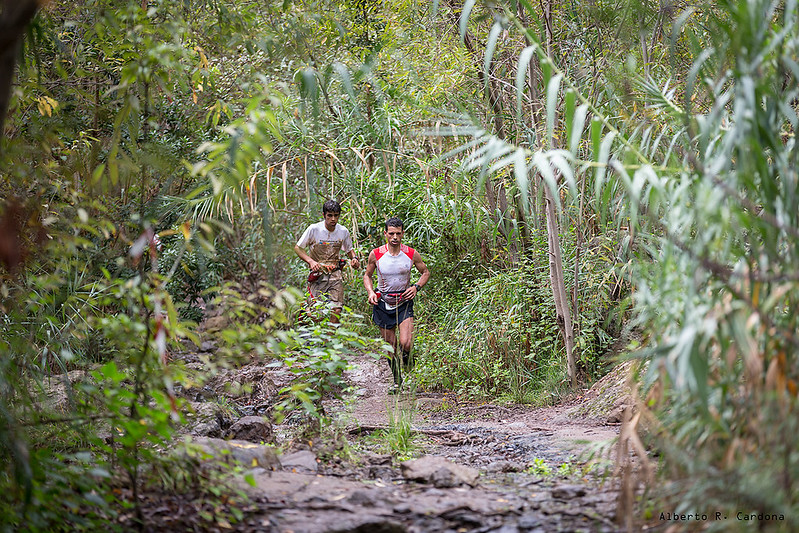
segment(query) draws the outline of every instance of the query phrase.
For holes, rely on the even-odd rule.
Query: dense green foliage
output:
[[[497,398],[522,403],[548,404],[569,394],[563,362],[562,343],[557,327],[546,265],[537,256],[519,262],[514,269],[490,270],[466,282],[453,280],[437,289],[430,298],[430,318],[422,323],[418,341],[427,357],[422,360],[418,378],[427,386],[460,391],[477,398]],[[598,372],[612,336],[620,333],[608,319],[613,301],[613,260],[607,256],[607,251],[598,245],[580,258],[581,275],[585,280],[585,293],[579,294],[578,319],[581,327],[578,342],[578,357],[587,376]],[[545,249],[545,245],[538,242],[539,249]]]
[[[797,3],[748,0],[654,4],[632,0],[581,3],[370,1],[283,2],[54,0],[41,9],[28,30],[0,150],[0,450],[0,513],[5,528],[49,529],[71,510],[77,530],[119,515],[143,487],[138,463],[159,461],[158,448],[170,442],[183,409],[175,389],[195,380],[168,353],[202,342],[195,329],[214,297],[234,324],[216,333],[219,367],[241,364],[243,356],[261,358],[297,373],[297,380],[283,391],[278,410],[297,408],[316,417],[322,393],[339,394],[347,352],[368,349],[364,336],[374,336],[358,272],[345,272],[348,309],[342,329],[300,323],[304,271],[290,249],[305,225],[319,219],[323,199],[340,199],[361,259],[381,241],[384,218],[398,215],[406,221],[406,243],[421,251],[433,275],[417,305],[418,386],[507,401],[548,403],[568,393],[564,325],[553,301],[551,239],[560,250],[579,377],[586,382],[608,367],[609,347],[625,332],[640,335],[648,371],[643,383],[660,429],[650,442],[663,456],[669,499],[679,512],[701,506],[727,511],[781,513],[790,519],[763,527],[797,528],[797,363],[797,158]],[[63,398],[52,402],[54,383],[62,383]]]
[[[550,35],[527,34],[532,44],[520,57],[540,57],[547,98],[539,130],[541,145],[515,145],[481,132],[474,137],[487,148],[474,163],[500,170],[511,166],[520,187],[526,188],[529,165],[542,174],[549,186],[590,207],[601,224],[614,220],[631,233],[625,248],[636,255],[628,269],[633,286],[634,322],[645,334],[645,349],[637,354],[649,362],[645,386],[656,384],[649,397],[660,416],[658,438],[653,442],[664,455],[669,499],[679,512],[708,507],[730,516],[758,516],[758,528],[794,530],[797,505],[795,482],[797,468],[793,428],[797,406],[795,343],[797,304],[795,296],[797,169],[795,136],[799,82],[796,60],[798,7],[795,2],[732,1],[689,9],[673,23],[671,49],[681,53],[674,58],[669,80],[645,67],[643,76],[631,68],[630,98],[641,110],[620,119],[611,100],[596,99],[579,80],[569,76],[568,58],[545,54],[553,49]],[[507,22],[524,29],[514,14],[506,10]],[[516,90],[521,96],[526,89],[517,77]],[[727,530],[729,522],[712,525]],[[634,67],[636,58],[631,55],[627,63]],[[755,524],[737,524],[744,530]]]
[[[659,335],[650,352],[670,386],[665,398],[674,404],[665,417],[668,448],[699,444],[696,456],[668,453],[678,481],[674,488],[686,506],[702,501],[725,511],[786,516],[786,521],[764,521],[765,527],[795,529],[798,504],[795,480],[799,470],[794,427],[797,407],[796,321],[797,317],[797,192],[799,162],[795,140],[799,70],[795,67],[799,40],[797,3],[733,2],[722,4],[725,13],[708,18],[711,26],[705,48],[715,52],[697,57],[681,111],[689,138],[686,166],[669,181],[647,180],[650,212],[659,212],[657,263],[642,269],[639,297],[639,320]],[[692,111],[692,97],[712,104],[705,110]],[[701,484],[684,483],[685,475],[707,480]],[[653,209],[667,201],[680,209]]]

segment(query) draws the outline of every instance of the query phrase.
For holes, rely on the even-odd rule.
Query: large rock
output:
[[[623,420],[624,413],[627,408],[631,408],[635,412],[638,408],[632,388],[637,386],[636,376],[646,371],[646,364],[635,360],[628,360],[618,365],[607,374],[591,386],[584,394],[582,400],[579,404],[568,411],[569,416],[577,418],[586,418],[609,424],[620,424]]]
[[[439,488],[453,487],[465,484],[475,487],[480,472],[475,469],[453,463],[442,457],[436,456],[424,456],[418,459],[406,461],[400,464],[403,477],[407,479],[426,483],[430,483]]]
[[[214,397],[241,398],[247,398],[247,405],[273,404],[281,389],[289,385],[295,377],[292,373],[285,369],[269,367],[267,363],[255,362],[236,368],[218,369],[217,373],[207,379],[205,384],[213,393]]]
[[[569,500],[578,498],[584,496],[587,491],[585,485],[573,484],[563,484],[557,486],[552,489],[551,494],[553,498],[563,500]]]
[[[501,473],[520,472],[524,470],[524,468],[521,464],[506,460],[498,460],[490,463],[486,466],[485,471],[489,473]]]
[[[269,443],[273,442],[273,430],[271,425],[265,417],[255,416],[245,416],[236,421],[228,430],[227,437],[238,440],[243,440],[258,443]]]
[[[202,459],[213,459],[228,463],[238,463],[246,467],[261,467],[268,470],[277,468],[280,464],[277,453],[271,446],[255,444],[251,442],[239,440],[227,440],[205,437],[196,437],[186,443],[188,453],[193,456],[198,456]]]
[[[308,450],[302,450],[280,457],[279,461],[284,470],[315,473],[318,469],[318,465],[316,455],[312,452]]]
[[[218,315],[209,317],[202,322],[200,326],[201,329],[208,332],[216,332],[226,328],[230,325],[231,321],[230,321],[229,317],[224,314],[220,314]]]
[[[223,426],[228,423],[219,405],[211,402],[187,402],[186,421],[186,426],[190,435],[198,437],[222,437]]]
[[[330,533],[405,533],[409,530],[401,523],[385,517],[377,517],[365,515],[361,515],[339,521],[331,525],[331,529],[326,530]]]

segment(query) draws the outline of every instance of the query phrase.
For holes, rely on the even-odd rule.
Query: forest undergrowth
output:
[[[796,444],[799,203],[796,144],[799,40],[796,1],[741,0],[671,3],[445,2],[346,0],[318,4],[205,1],[21,0],[0,5],[0,22],[9,29],[0,64],[0,401],[0,520],[4,529],[49,530],[68,514],[86,531],[123,514],[139,525],[138,492],[158,481],[162,457],[185,418],[187,389],[201,388],[210,376],[255,358],[295,376],[276,399],[275,417],[303,413],[323,426],[320,397],[340,394],[348,349],[381,356],[359,272],[346,272],[348,326],[326,330],[301,322],[306,271],[291,249],[304,226],[320,219],[323,200],[337,198],[361,259],[382,242],[386,217],[404,219],[407,243],[420,251],[433,274],[416,307],[417,386],[479,400],[550,406],[599,377],[614,364],[619,341],[634,333],[637,348],[622,355],[645,363],[638,381],[639,404],[619,442],[644,462],[657,457],[657,485],[649,469],[618,471],[629,487],[650,487],[649,492],[630,491],[623,514],[630,529],[661,503],[679,514],[700,507],[734,516],[779,517],[735,522],[741,530],[791,531],[799,527],[799,457]],[[206,376],[172,358],[174,352],[204,345],[199,333],[211,319],[216,325]],[[181,482],[206,494],[214,484],[180,469]]]

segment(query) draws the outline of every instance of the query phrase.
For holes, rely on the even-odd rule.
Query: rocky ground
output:
[[[346,377],[354,392],[345,400],[326,400],[325,412],[338,422],[317,439],[300,434],[294,418],[274,426],[261,416],[269,410],[270,398],[291,380],[291,374],[256,363],[225,371],[202,389],[189,392],[195,414],[187,430],[194,446],[215,457],[237,458],[243,467],[239,482],[250,498],[235,521],[226,519],[223,505],[216,509],[224,514],[211,527],[206,523],[201,529],[276,532],[478,532],[619,531],[616,519],[617,483],[610,474],[613,439],[618,435],[617,412],[625,396],[614,389],[614,399],[600,397],[607,380],[573,398],[568,404],[542,408],[471,403],[449,394],[431,393],[410,388],[398,395],[387,394],[391,378],[387,363],[364,356],[355,356]],[[166,496],[155,498],[162,513],[146,512],[153,530],[184,528],[190,520],[179,513],[180,503]],[[202,369],[199,355],[186,355],[188,368]],[[403,446],[389,444],[392,438],[405,438]],[[252,483],[243,483],[246,474]]]

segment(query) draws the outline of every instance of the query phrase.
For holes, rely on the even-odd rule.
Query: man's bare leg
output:
[[[396,332],[394,328],[389,329],[385,328],[380,328],[381,336],[386,342],[392,346],[393,350],[392,356],[389,360],[389,364],[393,375],[395,385],[401,385],[402,381],[401,366],[401,358],[398,353],[398,346]]]
[[[410,370],[413,366],[413,359],[411,355],[411,351],[413,342],[413,317],[409,317],[399,324],[399,342],[395,353],[401,350],[401,358],[402,364],[405,370]]]

